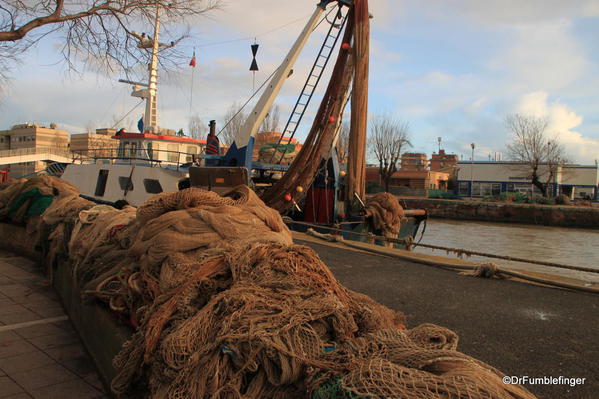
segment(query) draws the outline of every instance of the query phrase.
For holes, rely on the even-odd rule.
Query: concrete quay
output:
[[[0,398],[21,399],[29,398],[42,399],[66,399],[70,398],[93,399],[108,398],[93,363],[84,349],[77,335],[63,310],[58,296],[43,275],[39,266],[34,262],[5,251],[0,251]]]

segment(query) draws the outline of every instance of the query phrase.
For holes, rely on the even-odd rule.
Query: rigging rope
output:
[[[125,114],[125,116],[115,123],[111,128],[113,129],[120,123],[132,112],[145,100],[141,99],[140,102],[135,105],[130,111]]]
[[[261,85],[248,99],[240,108],[231,118],[221,129],[216,135],[218,137],[226,128],[233,120],[236,116],[240,114],[247,105],[261,90],[270,80],[278,70],[280,68],[276,68],[270,75]]]

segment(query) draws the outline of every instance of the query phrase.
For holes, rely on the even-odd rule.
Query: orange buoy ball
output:
[[[297,186],[296,189],[296,190],[298,193],[302,193],[304,190],[305,189],[301,186]]]
[[[342,178],[343,177],[346,175],[346,171],[340,171],[339,174]]]
[[[332,116],[330,116],[328,120],[330,122],[328,123],[333,123],[335,122],[335,118]]]
[[[349,43],[345,42],[346,43],[343,43],[341,47],[342,47],[342,49],[346,51],[350,49],[351,49],[351,45]]]
[[[284,199],[288,202],[292,200],[292,198],[291,194],[287,193],[284,195]]]

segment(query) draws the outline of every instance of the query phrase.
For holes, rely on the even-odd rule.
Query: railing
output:
[[[202,156],[197,154],[178,151],[153,149],[149,151],[144,148],[128,149],[116,148],[100,148],[84,150],[72,151],[73,162],[86,162],[109,161],[109,163],[120,162],[118,163],[128,162],[131,164],[138,162],[148,163],[152,166],[172,165],[176,165],[177,171],[182,164],[196,162]],[[165,159],[159,156],[166,154]],[[183,163],[181,160],[183,155]]]
[[[31,148],[24,148],[4,150],[0,150],[0,158],[19,156],[33,155],[40,154],[49,154],[71,158],[72,154],[70,150],[64,148],[54,147],[49,147],[45,148],[41,147],[33,147]]]

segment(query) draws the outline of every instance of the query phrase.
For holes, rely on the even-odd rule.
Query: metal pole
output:
[[[471,178],[470,195],[471,200],[473,196],[473,177],[474,159],[474,154],[475,144],[473,143],[471,143],[472,152],[471,159]]]

